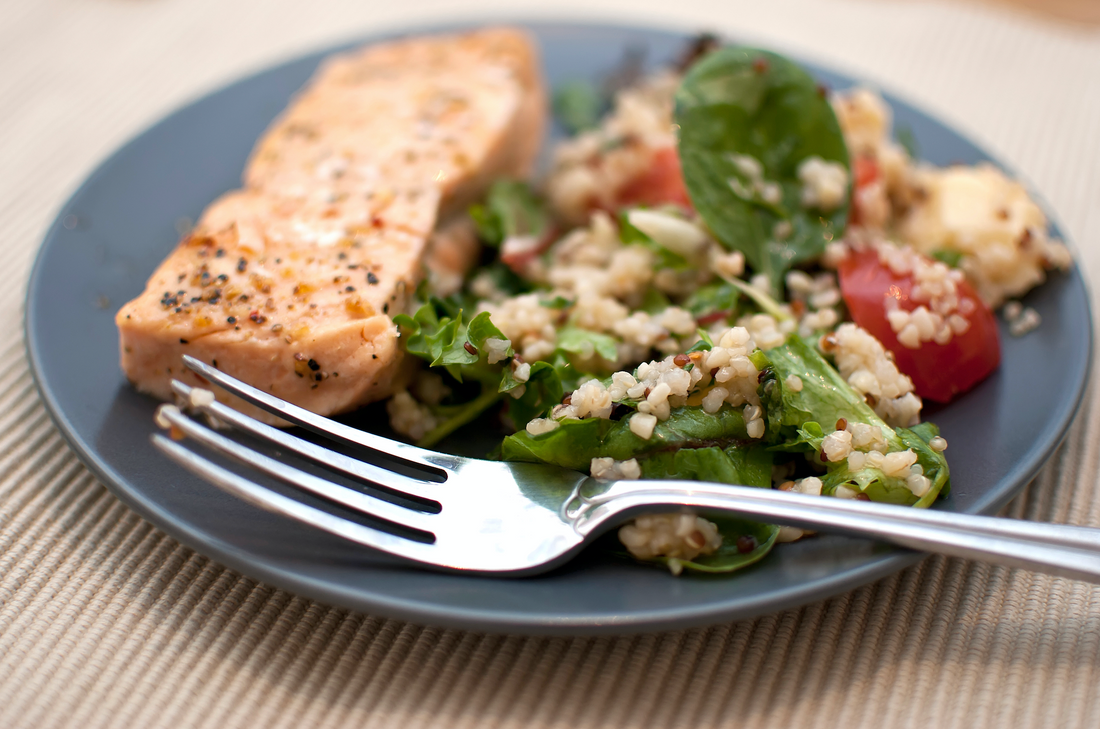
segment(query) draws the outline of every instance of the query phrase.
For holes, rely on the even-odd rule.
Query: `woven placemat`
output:
[[[53,428],[32,385],[22,345],[22,287],[44,228],[66,197],[105,154],[163,113],[210,87],[296,53],[388,27],[469,15],[462,4],[422,0],[418,3],[185,0],[42,0],[0,3],[0,233],[9,285],[0,290],[0,726],[7,727],[484,727],[818,727],[1100,727],[1100,589],[1079,583],[937,557],[848,595],[753,620],[687,631],[605,639],[523,638],[426,628],[328,607],[244,578],[178,544],[124,507],[80,465]],[[1100,33],[979,6],[801,0],[679,3],[609,0],[594,11],[586,1],[525,4],[552,16],[716,29],[835,65],[894,89],[980,139],[1041,189],[1078,246],[1088,278],[1100,281],[1100,93]],[[1017,517],[1100,525],[1097,479],[1100,408],[1093,393],[1052,461],[1006,512]],[[515,3],[492,0],[479,5],[481,18],[515,17]]]

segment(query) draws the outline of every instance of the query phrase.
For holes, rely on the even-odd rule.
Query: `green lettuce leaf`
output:
[[[741,410],[726,406],[713,415],[705,413],[700,407],[684,407],[673,409],[668,420],[658,423],[651,438],[647,440],[638,437],[629,429],[629,416],[617,421],[596,418],[563,420],[557,429],[537,436],[521,431],[504,439],[501,452],[503,460],[549,463],[587,472],[593,457],[610,457],[621,462],[648,452],[715,444],[727,445],[737,441],[750,442]]]
[[[828,471],[821,476],[824,494],[833,494],[840,485],[859,490],[872,500],[906,505],[927,506],[934,502],[948,482],[949,471],[943,455],[931,449],[926,443],[939,432],[933,424],[925,423],[913,430],[889,427],[816,349],[797,336],[790,336],[785,344],[766,351],[771,365],[765,370],[761,388],[762,402],[766,409],[768,426],[767,438],[776,452],[820,452],[824,436],[834,430],[839,419],[879,426],[886,437],[888,453],[913,448],[924,473],[932,482],[930,490],[918,500],[902,478],[888,476],[879,469],[866,467],[852,473],[847,466],[847,460],[823,464]],[[802,389],[796,392],[786,385],[787,377],[795,374],[802,380]]]
[[[813,423],[826,432],[833,431],[838,420],[886,425],[881,419],[815,348],[796,336],[792,336],[783,344],[766,351],[770,367],[762,377],[762,403],[766,409],[769,439],[789,445],[807,441],[796,432],[808,423]],[[802,389],[796,392],[786,385],[787,378],[795,374],[802,382]],[[900,440],[895,440],[891,446],[900,446]]]

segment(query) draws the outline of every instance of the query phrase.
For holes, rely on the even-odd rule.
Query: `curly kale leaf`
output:
[[[516,237],[541,237],[548,229],[550,218],[544,202],[527,183],[514,180],[501,180],[494,183],[490,189],[484,204],[472,206],[469,212],[476,226],[479,236],[484,243],[495,248],[500,247],[506,239]]]

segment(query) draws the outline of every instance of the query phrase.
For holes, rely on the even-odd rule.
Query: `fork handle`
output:
[[[626,481],[614,483],[604,493],[587,500],[586,508],[578,510],[576,529],[585,535],[607,525],[620,522],[627,516],[660,507],[691,507],[702,510],[732,512],[769,522],[873,538],[907,548],[1037,571],[1100,584],[1100,529],[1067,525],[1046,524],[1001,518],[920,510],[894,505],[852,501],[740,486],[683,481]]]

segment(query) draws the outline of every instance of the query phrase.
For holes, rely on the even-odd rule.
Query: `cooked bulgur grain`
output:
[[[400,390],[386,404],[391,426],[395,431],[414,440],[419,440],[438,425],[438,420],[429,408],[414,399],[407,390]]]
[[[619,529],[619,539],[636,558],[643,559],[662,557],[669,558],[669,566],[675,575],[683,568],[676,560],[692,560],[701,555],[714,553],[722,544],[722,537],[714,523],[690,513],[645,515]]]
[[[852,323],[845,323],[838,327],[833,338],[834,343],[833,351],[838,371],[854,389],[863,394],[872,396],[876,413],[891,426],[908,426],[919,422],[919,415],[922,405],[921,399],[914,393],[912,379],[898,371],[896,366],[888,356],[884,347],[869,333]]]

